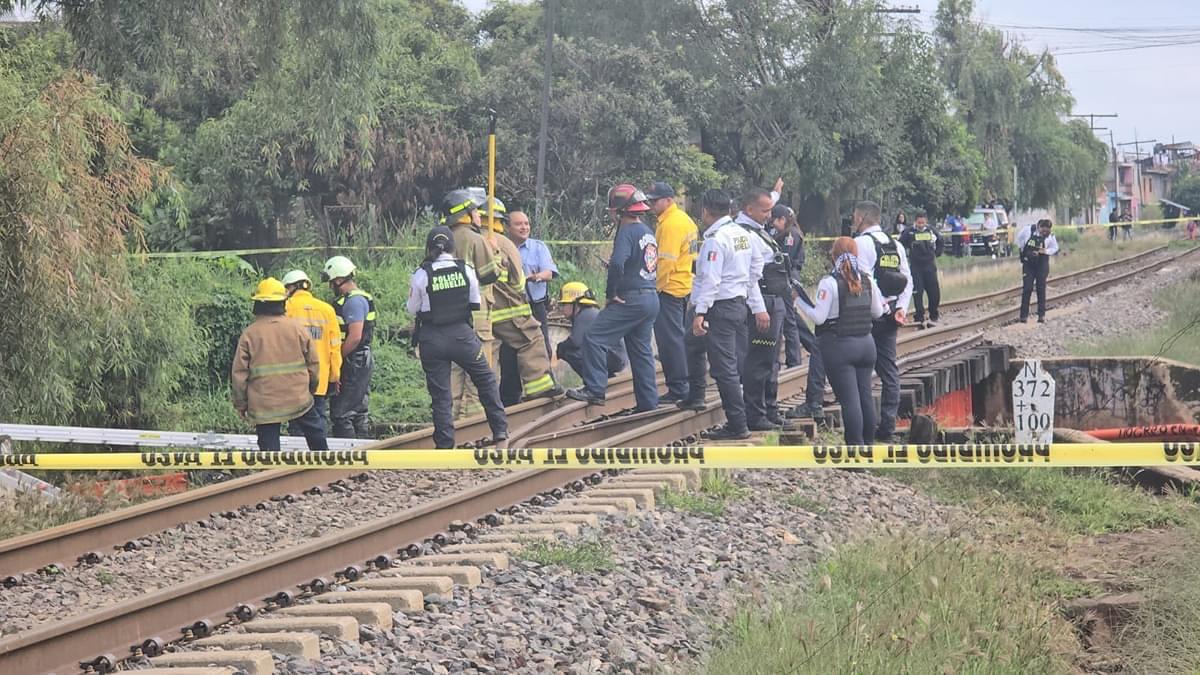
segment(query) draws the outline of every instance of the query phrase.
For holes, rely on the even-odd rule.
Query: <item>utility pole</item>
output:
[[[1071,114],[1067,117],[1076,118],[1084,118],[1089,120],[1089,126],[1093,133],[1106,128],[1095,126],[1095,119],[1100,118],[1118,118],[1119,114],[1098,114],[1090,113],[1088,114]],[[1119,174],[1116,162],[1116,147],[1110,143],[1114,183],[1114,205],[1119,205]],[[1099,218],[1092,213],[1092,207],[1089,207],[1089,220],[1094,223],[1099,222]],[[1111,140],[1111,129],[1110,131],[1110,142]]]
[[[1117,145],[1122,146],[1134,145],[1135,149],[1135,173],[1138,185],[1139,203],[1135,219],[1141,220],[1141,210],[1144,203],[1144,189],[1142,183],[1140,168],[1140,144],[1151,144],[1157,142],[1156,140],[1138,140],[1136,127],[1134,131],[1135,141],[1123,143]]]
[[[543,84],[542,88],[537,166],[536,173],[536,219],[538,227],[542,226],[546,212],[545,189],[545,170],[548,135],[553,46],[555,32],[554,27],[554,0],[544,0],[543,5],[545,32]]]

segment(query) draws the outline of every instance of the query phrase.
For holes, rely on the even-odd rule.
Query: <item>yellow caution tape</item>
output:
[[[131,256],[149,259],[221,258],[228,256],[306,252],[333,251],[424,251],[424,246],[413,245],[391,246],[387,245],[361,246],[343,245],[345,246],[315,246],[238,249],[203,251],[155,252],[130,253]],[[610,244],[611,240],[544,240],[546,244],[573,246],[588,246]]]
[[[1085,229],[1101,227],[1113,227],[1129,225],[1142,225],[1186,222],[1198,219],[1194,216],[1167,219],[1156,219],[1122,222],[1074,224],[1070,223],[1060,223],[1055,226],[1061,228],[1072,228]],[[951,240],[955,237],[966,238],[973,234],[986,234],[990,232],[980,229],[959,232],[953,232],[938,230],[938,234]],[[1005,226],[1001,226],[996,230],[991,232],[1004,239],[1008,240],[1008,233],[1022,227],[1028,227],[1031,223],[1024,225],[1017,225],[1011,222]],[[806,241],[835,241],[839,236],[831,236],[813,237],[806,237]],[[905,227],[911,227],[910,223]]]
[[[946,468],[955,467],[1102,467],[1200,465],[1200,443],[1168,443],[990,444],[741,447],[715,446],[615,448],[498,449],[283,451],[170,451],[135,453],[74,453],[10,454],[0,456],[0,467],[45,470],[115,470],[160,469],[185,470],[289,468],[316,469],[352,468],[402,470],[489,469],[591,469],[684,466],[713,468],[778,469],[846,467]]]

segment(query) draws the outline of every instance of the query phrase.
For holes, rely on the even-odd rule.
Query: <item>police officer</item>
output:
[[[932,327],[939,319],[940,289],[937,267],[937,258],[945,252],[943,240],[928,224],[928,219],[925,211],[918,211],[915,222],[915,228],[907,229],[900,236],[901,243],[907,251],[909,257],[914,288],[915,310],[915,322],[920,327]],[[924,295],[928,295],[929,321],[925,320]]]
[[[778,428],[784,423],[777,410],[777,396],[779,365],[779,339],[782,333],[786,304],[791,298],[791,286],[787,260],[771,235],[765,231],[764,224],[769,220],[775,199],[771,193],[763,189],[755,188],[748,191],[741,200],[741,210],[734,222],[751,235],[751,243],[762,261],[761,271],[756,274],[766,316],[762,321],[757,312],[749,321],[744,364],[741,377],[748,429],[752,431],[766,431]]]
[[[520,254],[515,244],[503,234],[503,223],[507,216],[504,203],[494,198],[492,205],[493,218],[489,225],[496,258],[499,260],[497,281],[492,286],[493,297],[490,312],[492,335],[500,342],[501,399],[506,406],[525,400],[562,395],[563,390],[553,379],[541,329],[541,323],[535,318],[526,293],[526,283]]]
[[[572,322],[569,337],[556,345],[556,356],[559,360],[567,362],[576,373],[582,377],[585,370],[583,358],[586,339],[600,310],[594,293],[583,282],[573,281],[564,284],[560,290],[559,305],[562,314]],[[619,342],[617,347],[609,350],[606,357],[608,376],[611,378],[626,368],[626,359],[623,346]]]
[[[795,419],[810,418],[819,422],[824,420],[823,405],[825,375],[821,354],[817,341],[806,321],[802,319],[791,302],[785,302],[784,312],[783,335],[786,368],[801,366],[801,347],[809,353],[809,364],[805,403],[786,412],[783,417]],[[798,225],[794,211],[786,205],[776,204],[771,213],[772,230],[777,244],[786,256],[792,283],[798,285],[805,258],[803,234]]]
[[[747,335],[749,314],[752,309],[761,324],[769,327],[770,320],[757,281],[763,262],[752,240],[757,236],[736,224],[730,216],[731,198],[721,190],[708,190],[702,197],[701,221],[705,229],[697,261],[689,314],[692,318],[691,334],[695,339],[688,341],[689,375],[689,399],[677,404],[680,408],[698,410],[704,409],[705,376],[705,355],[718,389],[726,420],[722,428],[710,434],[712,440],[733,440],[749,438],[749,432],[741,380],[740,355]],[[757,199],[752,209],[758,211]]]
[[[897,336],[899,327],[906,321],[906,309],[911,297],[913,286],[907,255],[904,247],[880,228],[880,206],[874,202],[864,201],[855,205],[852,221],[858,235],[855,240],[858,251],[857,257],[860,271],[868,274],[888,304],[887,311],[874,321],[872,332],[877,351],[876,372],[881,380],[880,419],[875,439],[888,440],[894,433],[900,398],[899,373],[897,362]]]
[[[490,308],[493,292],[491,286],[499,277],[499,263],[493,252],[480,232],[481,222],[479,207],[485,203],[486,195],[473,194],[471,190],[463,188],[451,191],[444,196],[441,204],[442,222],[449,227],[453,235],[455,249],[467,265],[473,268],[481,288],[480,308],[473,313],[473,326],[483,345],[484,357],[493,367],[496,361],[490,314]],[[472,413],[476,400],[465,371],[456,364],[451,368],[452,395],[455,418]]]
[[[376,318],[376,307],[372,296],[358,288],[355,279],[356,266],[345,256],[335,256],[326,261],[321,274],[335,297],[334,306],[341,335],[342,368],[339,388],[330,400],[330,413],[334,438],[369,438],[368,421],[369,391],[374,362],[371,346]]]
[[[427,234],[425,259],[411,277],[407,310],[418,319],[418,351],[431,400],[435,448],[454,448],[454,433],[450,371],[451,363],[457,364],[467,373],[479,393],[494,441],[507,440],[507,423],[494,374],[484,356],[482,343],[472,327],[472,313],[480,306],[480,289],[473,270],[462,259],[456,259],[453,235],[449,228],[438,225]]]
[[[1056,255],[1059,249],[1056,239],[1051,233],[1052,223],[1049,219],[1041,219],[1037,224],[1021,230],[1018,234],[1016,242],[1019,250],[1023,271],[1023,287],[1020,311],[1020,322],[1027,322],[1029,316],[1031,296],[1036,286],[1038,309],[1038,323],[1045,323],[1045,314],[1046,286],[1049,270],[1050,256]]]
[[[801,297],[796,299],[796,308],[808,315],[815,324],[829,379],[842,411],[844,440],[849,445],[871,444],[875,438],[876,418],[872,387],[872,372],[876,362],[876,346],[871,336],[873,320],[884,316],[885,301],[867,273],[860,271],[855,240],[848,237],[841,237],[834,241],[831,252],[832,272],[819,282],[816,302],[811,304]]]
[[[585,346],[584,386],[566,391],[567,397],[597,405],[604,403],[607,380],[607,352],[623,339],[628,353],[638,411],[654,410],[659,406],[653,352],[651,344],[653,325],[660,306],[656,292],[657,244],[653,233],[640,215],[650,210],[643,192],[630,184],[620,184],[608,191],[608,212],[618,223],[608,268],[606,291],[607,304],[593,324]]]

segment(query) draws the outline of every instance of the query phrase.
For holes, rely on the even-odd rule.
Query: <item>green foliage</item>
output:
[[[1154,295],[1153,302],[1156,308],[1166,313],[1166,319],[1124,336],[1112,338],[1098,344],[1087,342],[1071,345],[1069,353],[1088,356],[1127,356],[1162,357],[1187,363],[1200,367],[1200,312],[1200,277],[1194,276],[1157,291]]]
[[[1193,214],[1200,210],[1200,172],[1185,170],[1180,172],[1172,186],[1170,198],[1171,200],[1191,208]]]
[[[519,558],[532,561],[544,566],[559,565],[576,572],[610,571],[615,568],[616,564],[612,557],[611,548],[606,544],[596,541],[588,541],[577,543],[535,541],[524,544],[523,550],[518,554]]]
[[[664,505],[678,510],[716,517],[723,515],[729,502],[744,498],[747,493],[746,488],[737,484],[727,473],[713,470],[704,472],[700,490],[696,492],[679,492],[667,489],[660,498]]]
[[[728,627],[726,641],[706,663],[708,673],[1014,673],[1073,673],[1066,653],[1074,644],[1069,628],[1042,599],[1055,591],[1055,579],[1023,558],[976,547],[958,540],[910,534],[891,539],[873,539],[844,548],[809,575],[807,590],[742,608]]]
[[[890,477],[914,484],[942,499],[984,507],[999,498],[1024,515],[1054,525],[1070,533],[1095,534],[1131,531],[1180,523],[1180,516],[1174,500],[1149,500],[1135,488],[1120,484],[1109,474],[1099,471],[1077,471],[1054,469],[1023,470],[1001,469],[969,469],[964,471],[942,472],[921,470],[910,472],[886,472]]]

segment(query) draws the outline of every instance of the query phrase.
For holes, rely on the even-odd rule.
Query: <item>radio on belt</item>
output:
[[[1055,395],[1056,387],[1054,379],[1042,366],[1040,360],[1026,360],[1012,383],[1013,416],[1015,431],[1015,441],[1020,444],[1037,443],[1049,443],[1053,442]]]

